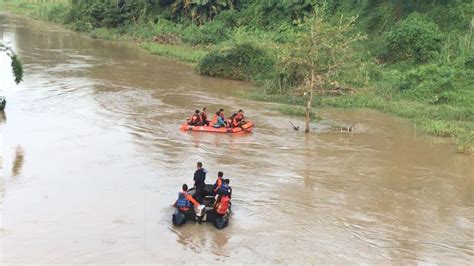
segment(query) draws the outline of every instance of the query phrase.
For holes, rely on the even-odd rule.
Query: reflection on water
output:
[[[0,110],[0,124],[6,123],[7,119],[6,113],[3,109],[1,112]]]
[[[108,264],[209,263],[220,261],[231,263],[341,264],[414,264],[418,263],[469,264],[474,256],[474,158],[454,154],[453,146],[419,134],[407,121],[369,110],[316,109],[323,121],[313,125],[314,132],[309,134],[295,131],[289,126],[288,119],[274,112],[274,104],[255,102],[234,97],[233,93],[247,84],[199,76],[188,66],[154,56],[120,43],[95,40],[40,22],[8,17],[0,13],[0,35],[12,42],[24,62],[26,80],[17,87],[9,76],[0,75],[8,101],[8,123],[0,122],[5,151],[16,151],[3,156],[5,169],[12,169],[13,176],[22,175],[14,183],[10,177],[2,179],[0,205],[4,234],[0,235],[2,246],[0,264],[57,263],[83,264],[88,263]],[[207,182],[214,182],[218,171],[223,171],[233,187],[233,214],[228,228],[219,232],[210,224],[187,224],[182,227],[171,226],[172,204],[183,182],[191,184],[195,163],[201,160],[209,171]],[[197,132],[179,132],[178,127],[191,112],[205,106],[210,111],[243,109],[256,123],[255,133],[245,135],[205,134]],[[349,133],[330,129],[331,124],[350,125],[355,121],[357,127]],[[9,61],[0,56],[1,69],[9,68]],[[295,125],[303,125],[302,119],[291,118]],[[25,165],[25,150],[29,161]]]
[[[12,176],[17,176],[21,174],[21,172],[24,162],[24,152],[21,146],[18,145],[15,150],[15,152],[12,169]]]

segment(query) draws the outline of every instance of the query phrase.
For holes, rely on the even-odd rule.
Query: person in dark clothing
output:
[[[228,179],[224,179],[224,183],[227,188],[227,194],[229,198],[230,199],[231,199],[232,193],[232,188],[230,186],[230,180]]]
[[[220,195],[226,195],[230,196],[232,192],[232,190],[230,186],[229,187],[230,180],[228,179],[224,179],[223,178],[221,187],[218,189],[216,194],[219,196]]]
[[[202,110],[201,115],[201,123],[205,126],[209,126],[209,122],[207,118],[207,108],[204,107]]]
[[[195,198],[196,198],[198,202],[202,203],[202,198],[206,195],[203,195],[203,191],[205,186],[205,180],[207,172],[203,167],[202,163],[198,161],[197,165],[197,169],[194,174],[194,186],[196,190]]]

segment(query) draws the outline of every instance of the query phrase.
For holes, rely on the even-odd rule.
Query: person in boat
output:
[[[220,115],[221,112],[224,112],[224,109],[220,108],[222,109],[220,109],[214,114],[212,119],[210,123],[210,126],[212,126],[217,123],[217,120]]]
[[[213,213],[214,211],[214,215],[219,216],[224,216],[227,214],[230,204],[230,200],[229,196],[225,193],[223,193],[219,195],[214,206]]]
[[[229,199],[232,192],[232,190],[229,184],[230,184],[230,180],[228,179],[222,179],[222,181],[221,186],[217,189],[216,194],[217,196],[221,195],[225,195],[224,194],[229,196]],[[216,198],[217,200],[217,197]]]
[[[224,181],[223,179],[221,188],[219,188],[217,193],[215,202],[213,208],[207,212],[207,220],[213,222],[217,227],[216,223],[219,223],[219,218],[225,218],[227,215],[229,211],[231,205],[229,193],[228,194],[229,190],[224,187],[226,185],[225,183],[225,179]],[[225,220],[220,220],[220,221],[224,221]],[[221,228],[223,227],[219,227],[217,228]]]
[[[221,111],[217,117],[217,119],[216,124],[215,122],[213,126],[214,128],[227,127],[226,121],[224,117],[224,111]],[[221,110],[223,110],[222,108]]]
[[[197,170],[195,171],[193,179],[194,179],[194,185],[196,192],[195,196],[198,201],[202,203],[202,198],[205,196],[203,192],[204,192],[205,184],[205,180],[207,172],[203,167],[203,166],[202,162],[198,162],[197,165]]]
[[[235,119],[237,124],[239,125],[237,126],[240,126],[246,123],[243,110],[241,109],[240,109],[237,114]]]
[[[220,188],[221,187],[224,180],[223,181],[223,176],[224,174],[221,170],[220,172],[219,170],[217,179],[214,185],[213,186],[213,192],[217,194],[217,192]]]
[[[207,109],[208,108],[204,107],[201,112],[201,121],[202,125],[207,126],[209,126],[209,122],[207,118]]]
[[[233,113],[231,117],[229,117],[226,123],[228,128],[232,128],[238,126],[238,124],[236,120],[237,114],[238,113]]]
[[[178,193],[178,198],[174,204],[174,207],[183,212],[193,211],[192,210],[192,205],[199,206],[200,204],[189,194],[188,193],[188,188],[187,184],[183,184],[182,187],[182,191]]]
[[[229,198],[230,199],[231,199],[232,193],[232,188],[230,186],[230,180],[228,179],[224,179],[223,183],[224,189],[225,189],[227,190],[227,194]]]
[[[188,119],[188,124],[192,126],[196,126],[201,125],[201,117],[200,112],[199,110],[195,110],[194,114]]]

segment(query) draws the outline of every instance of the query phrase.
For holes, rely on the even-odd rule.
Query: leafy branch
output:
[[[23,78],[23,68],[21,63],[18,57],[14,52],[11,47],[8,46],[2,42],[0,42],[0,52],[5,52],[11,59],[11,66],[15,79],[15,81],[17,84],[21,82]]]

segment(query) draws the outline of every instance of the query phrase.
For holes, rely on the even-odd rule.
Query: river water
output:
[[[0,264],[107,263],[144,264],[169,263],[227,263],[344,264],[474,264],[474,157],[456,154],[453,145],[445,140],[425,136],[407,121],[371,110],[319,109],[324,121],[314,124],[311,134],[293,131],[286,118],[274,111],[276,105],[241,99],[235,92],[248,88],[247,84],[196,75],[190,66],[149,54],[132,45],[98,40],[45,23],[0,14],[0,36],[20,54],[25,70],[24,82],[16,86],[10,73],[9,60],[4,54],[0,58],[0,76],[1,92],[9,100],[6,110],[0,117],[2,172],[0,177],[1,241]],[[219,231],[209,224],[188,224],[177,229],[171,223],[172,205],[182,184],[191,184],[196,161],[202,161],[209,172],[207,180],[214,183],[217,171],[222,170],[231,181],[233,189],[233,213],[229,227]],[[179,125],[195,109],[204,106],[213,111],[221,107],[227,110],[243,109],[257,124],[255,132],[245,135],[227,135],[179,132]],[[347,124],[357,120],[354,133],[331,131],[327,125],[334,123]],[[303,126],[303,120],[292,118],[295,123]]]

